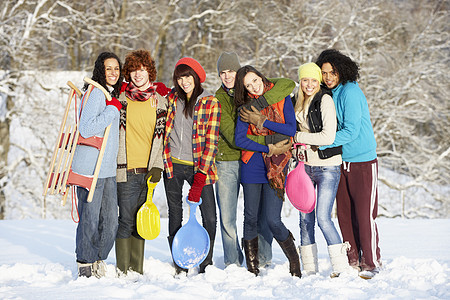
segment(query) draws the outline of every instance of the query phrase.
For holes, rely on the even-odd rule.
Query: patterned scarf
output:
[[[155,94],[156,91],[156,87],[150,83],[150,86],[145,91],[141,91],[132,83],[134,82],[130,82],[127,86],[126,90],[125,88],[126,96],[130,99],[136,101],[144,101],[148,100],[151,96]]]
[[[149,87],[145,91],[141,91],[135,86],[133,82],[129,82],[126,86],[127,87],[122,86],[121,92],[125,92],[126,97],[125,100],[121,100],[122,108],[120,112],[120,125],[118,125],[126,130],[126,114],[127,100],[126,98],[130,99],[134,101],[147,101],[150,97],[155,96],[156,90],[156,86],[151,83]]]
[[[267,174],[269,181],[270,186],[277,192],[277,196],[282,200],[284,200],[285,186],[285,181],[287,174],[288,167],[288,163],[292,155],[291,151],[288,151],[283,154],[277,155],[273,155],[269,158],[266,153],[261,153],[267,169]],[[283,119],[281,115],[283,112],[278,111],[274,106],[269,106],[261,111],[261,114],[265,115],[269,121],[280,123],[283,123]],[[276,133],[266,128],[259,129],[254,125],[250,123],[249,128],[250,133],[254,135],[270,135]],[[273,82],[264,86],[264,90],[263,94],[270,90],[274,86]],[[259,98],[255,95],[249,94],[250,98]]]

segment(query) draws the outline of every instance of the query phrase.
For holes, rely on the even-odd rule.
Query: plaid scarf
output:
[[[269,181],[270,186],[277,192],[277,196],[282,200],[284,200],[285,186],[285,181],[287,174],[288,167],[288,163],[292,155],[291,151],[287,151],[286,153],[278,155],[273,155],[269,158],[266,153],[261,153],[267,169],[267,174]],[[274,106],[269,106],[261,111],[261,114],[265,115],[269,121],[280,123],[282,123],[283,119],[281,115],[283,112],[278,111]],[[249,128],[251,134],[256,135],[270,135],[276,133],[266,128],[259,129],[254,125],[250,123]],[[269,90],[275,85],[272,83],[268,83],[270,84],[265,85],[263,94]],[[252,98],[258,98],[257,95],[248,94]]]
[[[123,101],[121,98],[122,109],[120,111],[120,127],[126,129],[126,116],[127,98],[136,101],[147,101],[150,97],[155,96],[156,90],[156,86],[151,83],[149,87],[145,91],[141,91],[135,86],[133,82],[130,81],[127,85],[122,87],[121,92],[125,92],[126,97]]]
[[[135,86],[133,82],[130,82],[125,89],[126,95],[129,99],[136,101],[144,101],[148,100],[151,96],[155,94],[156,90],[156,87],[150,83],[150,86],[145,91],[141,91]]]

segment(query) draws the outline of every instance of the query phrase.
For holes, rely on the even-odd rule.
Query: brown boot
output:
[[[242,244],[244,249],[246,260],[247,267],[248,271],[254,273],[257,277],[259,273],[259,267],[258,269],[259,264],[258,253],[258,237],[253,238],[255,239],[249,240],[242,240]]]
[[[281,248],[288,259],[289,260],[290,270],[291,275],[294,276],[301,277],[300,262],[298,253],[294,243],[294,238],[291,232],[289,232],[289,236],[286,240],[281,242],[277,240]]]

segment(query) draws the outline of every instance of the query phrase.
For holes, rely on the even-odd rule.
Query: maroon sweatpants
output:
[[[381,260],[380,250],[378,246],[379,238],[375,218],[377,217],[378,199],[378,190],[377,186],[378,172],[378,161],[377,159],[367,162],[344,162],[341,166],[341,175],[338,189],[336,197],[337,203],[337,215],[340,228],[344,242],[349,242],[351,247],[348,253],[349,264],[354,267],[360,266],[362,270],[371,270],[380,266]]]

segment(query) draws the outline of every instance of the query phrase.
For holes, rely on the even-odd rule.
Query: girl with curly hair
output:
[[[90,93],[88,99],[84,93],[82,100],[85,104],[79,119],[79,131],[81,136],[86,139],[95,136],[103,136],[106,127],[111,126],[92,201],[87,203],[88,190],[78,186],[76,190],[78,202],[79,221],[76,234],[76,256],[78,267],[78,275],[88,277],[94,275],[98,277],[104,276],[106,270],[104,262],[113,246],[118,225],[117,214],[117,195],[116,172],[119,132],[119,112],[122,105],[116,98],[119,94],[122,81],[121,64],[119,59],[115,54],[108,52],[103,52],[98,57],[95,63],[92,79],[98,83],[111,93],[112,101],[107,101],[104,92],[95,87]],[[99,151],[92,146],[77,145],[71,169],[76,173],[87,176],[93,176]],[[87,84],[83,90],[87,90]]]

